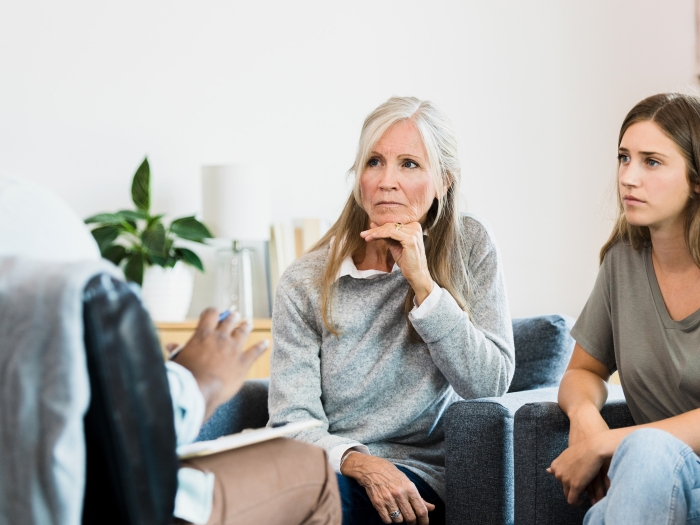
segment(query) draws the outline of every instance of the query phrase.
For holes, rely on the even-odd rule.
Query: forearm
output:
[[[502,316],[494,315],[488,316],[494,325],[479,329],[448,292],[443,289],[438,302],[428,315],[421,318],[411,315],[411,322],[428,346],[432,359],[459,395],[467,399],[492,396],[499,396],[506,392],[512,378],[514,366],[514,355],[512,339],[512,326],[506,310]]]
[[[571,419],[584,418],[594,413],[598,414],[605,403],[608,395],[607,383],[600,377],[594,373],[583,369],[572,369],[565,372],[560,385],[558,397],[558,403],[563,412]]]

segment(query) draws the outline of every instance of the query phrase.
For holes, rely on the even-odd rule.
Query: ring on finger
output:
[[[395,223],[395,228],[396,230],[400,230],[403,226],[403,224],[401,223]]]
[[[398,509],[389,514],[390,518],[394,521],[396,521],[400,519],[401,517],[401,511]]]

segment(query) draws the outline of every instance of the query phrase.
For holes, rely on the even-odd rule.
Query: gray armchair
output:
[[[453,404],[445,413],[446,451],[446,513],[448,525],[481,524],[513,524],[515,514],[514,437],[514,417],[518,409],[527,403],[544,402],[556,402],[559,383],[573,351],[574,342],[569,333],[573,319],[558,315],[513,319],[516,365],[515,374],[508,393],[502,397],[460,401]]]
[[[515,456],[515,517],[517,525],[581,525],[584,514],[591,507],[586,494],[583,504],[579,507],[570,506],[565,500],[561,486],[556,479],[545,471],[554,459],[568,446],[569,420],[556,403],[546,402],[536,402],[525,405],[516,412],[515,419],[514,444],[517,452]],[[622,396],[621,388],[611,386],[609,400],[600,412],[610,428],[619,428],[634,425],[634,421]]]

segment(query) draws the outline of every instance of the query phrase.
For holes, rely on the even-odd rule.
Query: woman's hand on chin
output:
[[[432,291],[434,283],[429,271],[424,247],[422,225],[418,222],[402,223],[387,223],[381,226],[371,222],[369,230],[363,231],[360,235],[368,242],[379,240],[386,240],[393,258],[414,291],[419,305],[423,302]]]
[[[384,523],[400,523],[424,525],[429,525],[428,512],[434,510],[435,506],[423,499],[415,486],[406,475],[390,462],[384,459],[360,453],[354,453],[343,462],[343,475],[354,478],[362,486],[366,489],[368,496]],[[401,517],[394,520],[389,515],[397,510],[401,511]]]

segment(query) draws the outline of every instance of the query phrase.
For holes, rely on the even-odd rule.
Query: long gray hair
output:
[[[359,233],[369,227],[369,216],[362,207],[360,179],[376,143],[390,127],[401,121],[410,120],[415,124],[421,136],[428,155],[428,168],[432,176],[435,188],[448,188],[432,204],[423,227],[426,233],[425,248],[428,267],[434,281],[449,292],[463,309],[467,311],[467,301],[472,286],[466,262],[464,235],[458,207],[461,172],[457,151],[456,134],[450,121],[428,101],[422,101],[413,97],[392,97],[373,111],[365,120],[362,129],[355,161],[349,172],[355,179],[354,190],[348,199],[340,217],[327,233],[311,250],[316,250],[330,245],[328,261],[321,285],[322,289],[322,312],[324,324],[329,331],[338,336],[340,332],[333,322],[333,295],[336,285],[336,277],[344,259],[361,251],[366,244]],[[414,291],[409,287],[404,306],[406,321],[413,339],[419,339],[407,316],[413,307]]]

